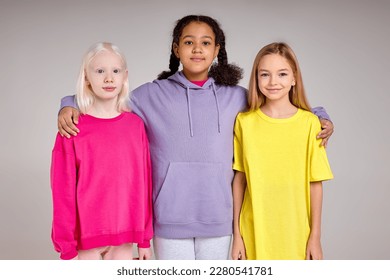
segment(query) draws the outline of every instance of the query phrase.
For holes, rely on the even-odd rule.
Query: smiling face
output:
[[[208,71],[215,57],[218,55],[219,47],[215,42],[215,35],[210,26],[203,22],[194,22],[189,23],[186,27],[184,27],[178,44],[174,43],[173,47],[175,55],[179,58],[183,66],[183,72],[189,81],[197,81],[206,80],[208,77]]]
[[[289,99],[289,94],[291,87],[295,85],[295,80],[293,71],[290,65],[286,59],[280,55],[276,54],[270,54],[264,56],[260,61],[258,67],[258,85],[261,92],[265,96],[268,101],[275,101],[279,100],[288,101]]]
[[[97,101],[117,100],[119,93],[120,93],[127,78],[127,69],[125,69],[123,62],[120,56],[115,53],[111,51],[104,50],[96,54],[90,62],[85,70],[86,72],[86,82],[90,88],[93,93],[96,100]]]

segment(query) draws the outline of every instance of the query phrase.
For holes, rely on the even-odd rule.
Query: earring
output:
[[[295,81],[292,81],[292,86],[295,86]]]

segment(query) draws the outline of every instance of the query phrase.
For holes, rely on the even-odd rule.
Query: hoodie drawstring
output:
[[[212,85],[214,95],[216,103],[217,110],[218,120],[218,130],[219,134],[221,132],[220,129],[221,125],[220,124],[220,115],[219,104],[217,94],[214,83],[210,84]]]
[[[186,90],[187,97],[188,113],[190,129],[190,135],[192,138],[194,134],[193,133],[193,128],[192,119],[191,108],[190,97],[189,88],[187,85]]]
[[[186,89],[187,101],[188,110],[188,114],[190,130],[190,136],[192,137],[194,136],[193,129],[192,115],[191,108],[190,93],[190,89],[187,85]],[[211,83],[215,100],[216,104],[217,113],[218,129],[218,133],[221,133],[220,114],[219,102],[218,100],[217,93],[214,83]]]

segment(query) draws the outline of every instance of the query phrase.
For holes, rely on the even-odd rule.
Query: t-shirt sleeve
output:
[[[245,172],[244,170],[243,159],[242,138],[242,132],[240,120],[240,114],[239,114],[236,119],[235,125],[234,128],[234,152],[233,169],[238,171]]]
[[[319,132],[321,130],[321,126],[319,120],[315,118],[313,118],[311,130],[310,135],[311,142],[310,143],[310,158],[309,156],[310,164],[310,182],[329,180],[333,178],[333,176],[328,160],[325,148],[321,144],[321,139],[317,139],[316,136]]]

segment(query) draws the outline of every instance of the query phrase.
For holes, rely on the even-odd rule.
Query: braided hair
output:
[[[220,46],[218,57],[218,63],[214,63],[210,68],[209,72],[209,76],[213,78],[217,84],[232,86],[237,85],[242,78],[243,74],[243,70],[239,67],[233,64],[229,64],[228,61],[225,45],[225,35],[218,22],[211,17],[200,15],[188,15],[177,21],[176,25],[173,31],[172,38],[171,52],[169,66],[170,71],[164,71],[158,75],[158,80],[166,79],[178,71],[180,64],[180,60],[176,56],[173,49],[174,44],[179,44],[179,40],[183,30],[186,26],[192,22],[202,22],[208,24],[215,34],[215,43]]]

